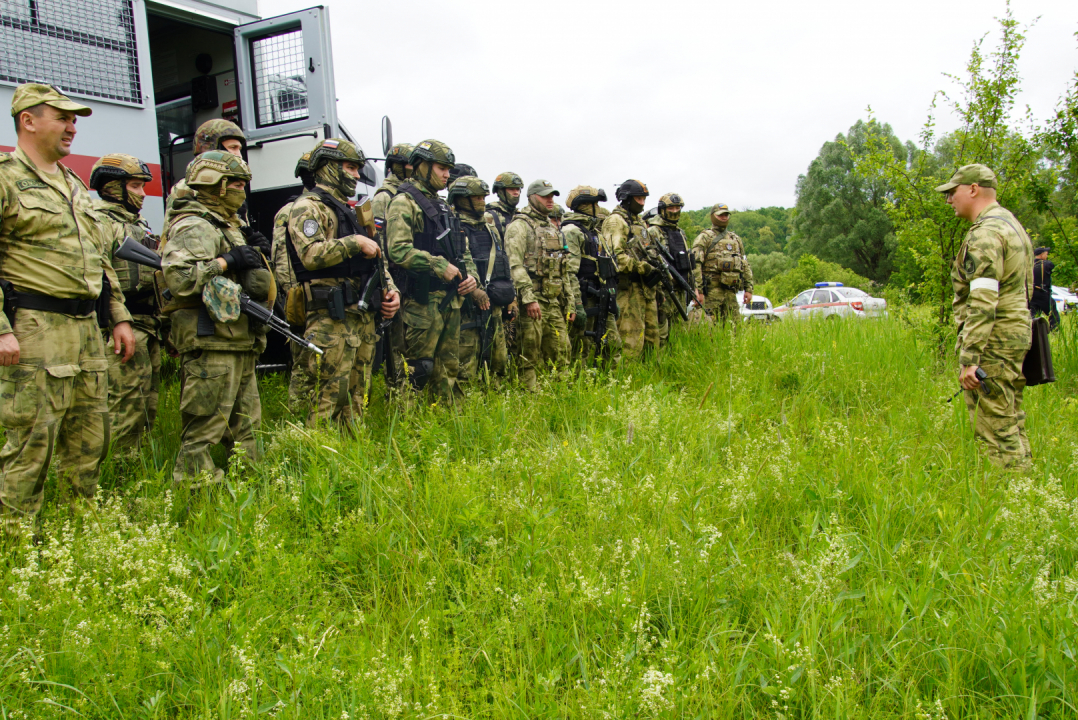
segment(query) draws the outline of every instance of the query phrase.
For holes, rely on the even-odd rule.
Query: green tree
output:
[[[888,153],[895,163],[905,163],[915,148],[905,146],[894,134],[890,125],[858,120],[845,135],[839,134],[834,141],[825,143],[805,174],[799,177],[797,185],[797,211],[794,224],[796,232],[790,248],[792,254],[809,253],[849,268],[862,275],[880,282],[886,282],[892,273],[896,241],[886,207],[892,196],[889,179],[882,174],[865,175],[857,171],[857,158],[870,152]]]
[[[782,252],[771,252],[767,254],[748,254],[747,259],[752,269],[755,283],[761,285],[767,282],[772,278],[794,267],[796,263],[794,259]]]
[[[777,207],[768,207],[755,210],[732,211],[729,229],[739,235],[745,243],[746,254],[763,254],[782,251],[785,247],[787,239],[792,229],[792,209]],[[699,210],[683,212],[679,224],[691,243],[700,232],[711,227],[710,206]]]

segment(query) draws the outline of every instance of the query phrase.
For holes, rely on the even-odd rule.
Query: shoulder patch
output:
[[[17,189],[21,191],[29,189],[47,189],[50,187],[43,182],[35,178],[29,178],[25,179],[22,179],[16,182]]]
[[[964,268],[967,273],[973,273],[976,268],[976,262],[974,258],[967,252],[964,263]]]
[[[318,232],[319,226],[316,220],[312,219],[308,219],[303,222],[302,230],[305,236],[309,238],[315,236]]]

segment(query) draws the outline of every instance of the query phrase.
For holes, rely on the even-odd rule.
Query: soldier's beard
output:
[[[544,216],[549,216],[552,210],[546,206],[538,195],[534,195],[529,198],[529,205],[539,213]]]

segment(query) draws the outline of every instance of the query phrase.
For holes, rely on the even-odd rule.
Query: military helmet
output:
[[[226,151],[215,150],[201,154],[189,165],[186,175],[186,182],[190,187],[201,186],[207,186],[212,187],[218,185],[226,178],[239,179],[249,183],[252,177],[249,167],[243,159]]]
[[[492,187],[495,192],[509,188],[524,189],[524,184],[522,178],[518,174],[506,171],[498,175],[495,180]]]
[[[428,139],[416,145],[411,154],[408,162],[415,167],[421,162],[427,161],[448,166],[452,169],[455,164],[455,158],[453,153],[449,146],[437,140],[432,139]]]
[[[350,141],[340,138],[330,138],[321,141],[312,149],[308,163],[308,169],[312,174],[329,162],[353,162],[362,167],[366,162],[366,157],[360,148]]]
[[[406,143],[401,143],[393,146],[387,155],[385,161],[387,165],[394,163],[409,164],[411,155],[414,150],[414,146]]]
[[[661,197],[658,203],[658,209],[660,212],[668,207],[684,207],[685,204],[683,199],[678,193],[667,193]]]
[[[560,204],[554,203],[549,213],[548,217],[555,219],[559,219],[563,218],[564,214],[564,210]]]
[[[478,174],[472,166],[464,163],[456,163],[450,172],[449,181],[451,184],[461,177],[468,177],[466,176],[478,177]]]
[[[469,197],[478,196],[485,197],[490,194],[488,185],[483,181],[477,177],[471,176],[460,177],[450,185],[448,192],[448,201],[452,204],[457,197]]]
[[[196,156],[209,151],[220,150],[222,142],[228,139],[239,139],[246,147],[246,137],[242,129],[234,123],[228,120],[218,118],[207,121],[200,126],[196,132],[194,142],[194,152]]]
[[[297,162],[295,170],[295,177],[300,178],[304,174],[310,174],[310,160],[312,152],[308,151],[301,156]]]
[[[630,179],[619,185],[615,194],[616,198],[619,203],[623,202],[626,198],[635,197],[646,197],[650,194],[645,184],[640,181],[634,179]]]
[[[597,189],[593,187],[580,185],[573,188],[568,194],[567,203],[571,211],[576,211],[579,206],[585,204],[603,202],[608,200],[604,189]]]
[[[147,164],[133,156],[120,153],[114,153],[103,156],[92,166],[90,180],[90,188],[99,191],[109,182],[115,180],[126,181],[130,179],[138,179],[148,182],[152,180],[152,175]]]

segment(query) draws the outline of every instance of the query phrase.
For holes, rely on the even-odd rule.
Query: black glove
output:
[[[247,245],[257,248],[268,258],[272,255],[272,243],[265,235],[248,225],[245,225],[240,227],[245,238]]]
[[[264,267],[263,258],[254,247],[242,245],[234,248],[227,253],[221,255],[220,257],[225,260],[229,270],[236,272],[251,269],[258,269]]]

